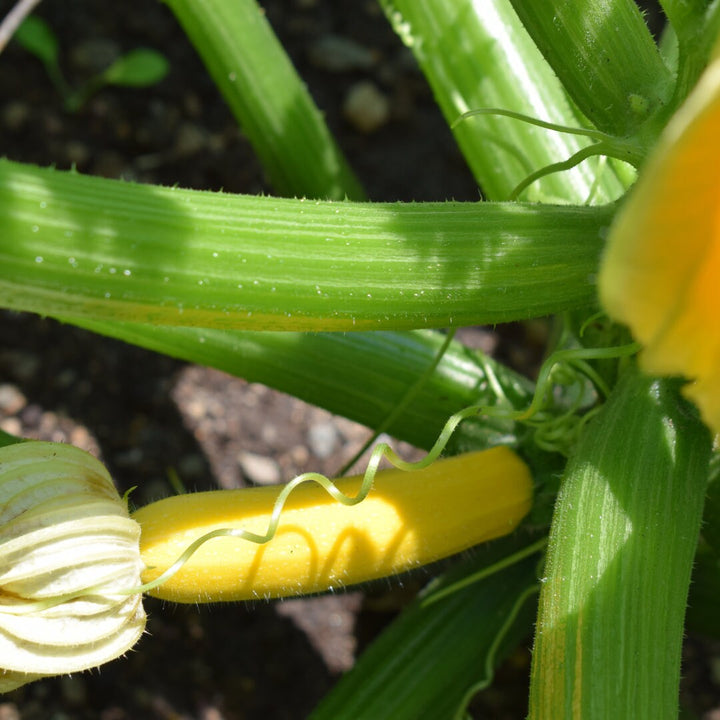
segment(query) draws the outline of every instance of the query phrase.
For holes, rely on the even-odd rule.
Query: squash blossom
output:
[[[610,315],[628,325],[633,334],[644,346],[640,359],[641,366],[650,374],[684,376],[690,381],[683,391],[699,408],[704,421],[716,433],[720,432],[720,256],[720,59],[715,59],[706,70],[693,91],[669,123],[612,228],[599,279],[600,299]]]
[[[170,568],[181,568],[150,593],[179,602],[225,601],[300,594],[331,589],[403,571],[457,552],[475,544],[511,532],[530,508],[532,483],[527,466],[509,449],[502,447],[436,462],[423,471],[408,472],[394,470],[378,472],[368,496],[353,507],[344,506],[315,484],[301,484],[292,490],[282,511],[274,537],[261,545],[239,537],[203,537],[211,531],[231,528],[266,534],[280,488],[270,487],[180,495],[156,502],[137,510],[132,519],[101,462],[73,446],[52,443],[26,442],[0,448],[0,693],[38,678],[88,669],[123,654],[137,641],[145,626],[140,587]],[[335,484],[345,494],[356,495],[362,478],[343,478]],[[176,563],[199,538],[201,543],[183,564]]]
[[[104,466],[95,458],[73,446],[33,441],[0,447],[0,692],[6,692],[41,677],[85,670],[120,656],[134,645],[145,628],[145,615],[140,594],[117,593],[139,585],[142,566],[139,550],[140,526],[129,518],[126,504],[119,496]]]

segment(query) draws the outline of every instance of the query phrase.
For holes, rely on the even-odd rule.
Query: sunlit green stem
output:
[[[331,135],[320,112],[267,21],[264,10],[253,0],[165,0],[202,58],[214,81],[261,159],[263,167],[276,191],[283,195],[338,199],[362,199],[364,194]]]
[[[222,328],[274,330],[354,330],[457,326],[501,322],[537,316],[595,303],[594,278],[603,241],[614,208],[475,203],[371,204],[316,202],[204,192],[130,184],[1,161],[0,166],[0,212],[5,220],[0,245],[0,306],[58,316]]]
[[[566,720],[622,717],[640,720],[669,720],[677,718],[681,642],[690,575],[701,522],[711,441],[695,410],[680,398],[678,384],[646,378],[630,367],[595,420],[587,426],[564,477],[553,518],[546,573],[541,594],[533,663],[530,699],[530,720]]]
[[[673,89],[672,78],[661,57],[635,2],[628,0],[511,0],[513,6],[528,31],[582,112],[602,131],[619,136],[633,135],[646,120],[666,106]]]
[[[505,200],[516,185],[533,171],[574,155],[588,142],[582,138],[550,132],[494,115],[477,116],[459,124],[454,124],[465,112],[492,107],[545,120],[553,124],[577,127],[587,122],[567,99],[567,93],[523,26],[508,0],[422,0],[381,0],[381,5],[399,36],[412,51],[432,87],[436,99],[453,130],[458,143],[486,197],[495,200]],[[611,168],[604,170],[596,158],[559,176],[547,175],[529,190],[526,197],[531,200],[583,203],[591,197],[598,203],[616,199],[625,189]]]

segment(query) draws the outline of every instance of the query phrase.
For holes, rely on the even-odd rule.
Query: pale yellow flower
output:
[[[128,515],[126,503],[120,498],[104,466],[97,459],[73,446],[41,442],[24,442],[0,448],[0,692],[6,692],[37,678],[86,670],[120,656],[135,644],[146,626],[141,596],[117,593],[139,585],[142,565],[139,552],[140,527]]]

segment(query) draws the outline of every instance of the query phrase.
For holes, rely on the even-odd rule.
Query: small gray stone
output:
[[[180,125],[176,134],[175,141],[175,151],[182,156],[192,155],[206,148],[209,143],[209,136],[206,130],[199,126],[189,122],[185,122]]]
[[[341,36],[328,34],[322,37],[309,48],[309,59],[315,65],[326,71],[338,73],[359,70],[366,70],[372,67],[376,61],[376,53],[354,41]]]
[[[17,707],[14,703],[0,703],[0,720],[21,720],[21,716],[19,711]]]
[[[17,387],[11,384],[5,383],[0,385],[0,410],[8,415],[14,415],[24,408],[27,404],[27,399]]]
[[[21,129],[26,123],[30,115],[30,109],[28,105],[19,101],[10,101],[4,105],[2,113],[4,125],[10,130],[15,131]]]
[[[312,453],[317,457],[321,459],[326,459],[334,452],[337,447],[339,440],[339,434],[337,429],[333,423],[329,422],[323,422],[311,426],[308,432],[308,444]]]
[[[363,81],[351,86],[343,105],[343,113],[346,119],[359,131],[368,134],[375,131],[387,123],[390,116],[390,104],[388,98],[379,90],[375,84],[369,81]]]
[[[65,144],[65,155],[67,160],[74,165],[83,165],[88,162],[91,156],[91,151],[86,144],[79,141],[71,140]]]
[[[237,459],[241,469],[245,478],[258,485],[268,485],[280,483],[281,478],[281,470],[277,462],[271,458],[245,451],[241,451],[238,455]]]

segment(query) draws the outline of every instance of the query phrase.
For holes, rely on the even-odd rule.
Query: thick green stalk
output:
[[[448,122],[452,124],[466,111],[481,108],[498,108],[510,110],[561,125],[580,127],[587,123],[567,99],[567,94],[520,22],[508,0],[381,0],[381,4],[401,39],[412,49]],[[488,198],[499,200],[507,198],[516,185],[535,170],[570,157],[589,142],[586,138],[545,130],[508,117],[486,116],[465,119],[454,128],[454,134],[479,184]],[[603,170],[596,157],[564,173],[547,175],[532,185],[524,196],[530,199],[585,203],[589,198],[598,203],[614,199],[623,192],[624,186],[609,167]]]
[[[678,383],[649,379],[632,368],[625,373],[596,420],[588,426],[565,473],[553,520],[546,573],[541,594],[530,694],[530,720],[633,718],[637,720],[668,720],[677,718],[681,642],[690,575],[701,522],[711,441],[695,410],[679,397]]]
[[[717,42],[720,25],[720,0],[661,0],[661,5],[672,27],[678,43],[678,62],[676,88],[672,104],[673,108],[679,106],[695,85],[709,58]]]
[[[466,692],[486,673],[491,674],[496,664],[507,650],[517,646],[529,632],[535,607],[534,594],[528,600],[528,590],[536,586],[536,558],[527,559],[432,603],[434,594],[490,564],[489,555],[499,559],[512,553],[507,542],[497,549],[479,550],[476,557],[457,566],[433,585],[432,590],[413,602],[389,628],[367,649],[351,672],[347,674],[311,714],[311,720],[415,720],[422,718],[443,720],[453,718]],[[497,637],[510,619],[504,638]],[[517,537],[512,544],[518,546]]]
[[[256,151],[275,190],[281,195],[336,199],[363,199],[364,193],[329,131],[321,114],[270,26],[263,11],[254,0],[165,0],[202,58],[213,79]]]
[[[5,220],[0,246],[0,306],[58,316],[222,328],[276,330],[331,330],[402,329],[502,322],[547,314],[595,303],[594,278],[603,237],[612,218],[612,208],[473,203],[390,204],[310,202],[265,197],[241,196],[130,184],[2,161],[0,165],[0,212]]]
[[[672,95],[674,84],[670,73],[663,61],[635,2],[626,0],[511,0],[513,7],[537,45],[580,109],[601,130],[620,137],[634,134],[640,126],[656,113],[662,113]]]
[[[373,428],[379,428],[418,383],[420,388],[400,414],[382,430],[427,450],[435,443],[448,417],[471,404],[493,406],[504,403],[497,393],[496,380],[508,408],[523,409],[529,405],[532,395],[530,382],[498,363],[466,348],[457,342],[451,342],[435,370],[424,378],[445,341],[442,334],[430,331],[357,333],[292,333],[254,332],[78,321],[83,327],[182,359],[214,367],[252,382],[260,382]],[[518,441],[516,424],[507,418],[485,417],[463,420],[448,444],[450,454],[502,444],[515,445]]]

